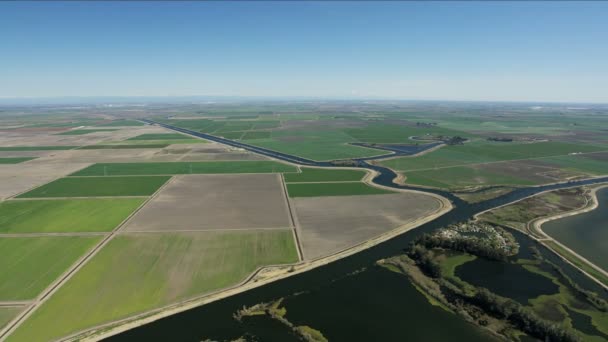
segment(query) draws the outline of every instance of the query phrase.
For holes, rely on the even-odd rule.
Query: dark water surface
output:
[[[589,212],[559,219],[547,222],[542,225],[542,230],[549,235],[603,269],[608,269],[608,210],[605,209],[608,204],[608,188],[604,188],[597,191],[598,204],[598,208]]]
[[[286,297],[287,318],[297,325],[308,325],[322,332],[331,341],[487,341],[491,337],[482,335],[481,330],[458,317],[430,304],[423,295],[416,291],[406,277],[374,266],[377,260],[402,253],[407,244],[422,233],[429,232],[446,225],[470,219],[475,213],[521,199],[543,191],[608,181],[607,178],[528,188],[521,188],[494,199],[470,205],[448,192],[395,185],[392,181],[396,175],[390,169],[361,162],[364,168],[377,170],[380,174],[372,182],[393,188],[414,189],[439,194],[451,200],[455,208],[450,212],[413,230],[358,253],[304,273],[295,275],[212,303],[164,318],[109,338],[110,341],[200,341],[207,338],[223,341],[250,334],[264,341],[278,341],[289,340],[284,331],[269,331],[279,328],[267,319],[251,319],[242,324],[232,318],[233,313],[245,306],[272,301],[282,297]],[[214,141],[242,148],[271,157],[304,165],[329,166],[327,162],[317,162],[212,136],[167,125],[162,126]],[[581,286],[596,286],[590,290],[597,290],[598,286],[571,267],[565,270],[569,276],[581,281]],[[559,258],[548,255],[554,262],[564,264]]]

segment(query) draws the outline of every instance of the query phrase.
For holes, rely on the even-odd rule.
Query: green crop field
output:
[[[52,340],[83,329],[189,298],[236,284],[260,266],[265,265],[297,262],[298,258],[291,230],[258,230],[256,231],[183,233],[177,234],[130,234],[116,237],[62,287],[10,336],[8,341],[33,341]]]
[[[267,139],[271,137],[271,132],[269,131],[250,131],[245,133],[245,135],[241,138],[244,140],[264,139]]]
[[[285,182],[289,183],[308,182],[321,182],[344,181],[360,181],[365,176],[366,172],[364,171],[343,169],[345,170],[328,169],[302,168],[302,173],[297,173],[285,174]]]
[[[142,122],[133,120],[116,120],[111,122],[103,124],[97,125],[97,127],[107,127],[136,126],[141,126],[146,125]]]
[[[244,132],[238,131],[236,132],[225,132],[216,134],[216,135],[221,136],[227,139],[237,140],[239,139],[243,136]]]
[[[356,128],[344,130],[346,133],[361,142],[374,143],[401,143],[412,142],[409,138],[413,136],[422,137],[430,135],[431,136],[437,136],[441,135],[446,136],[453,136],[470,137],[472,135],[462,131],[458,131],[440,127],[420,127],[414,126],[392,125],[382,123],[370,125],[364,128]]]
[[[187,174],[207,174],[230,173],[261,173],[284,172],[297,172],[294,166],[272,161],[211,161],[209,162],[167,162],[145,163],[101,163],[92,165],[71,175],[72,176],[95,176],[136,175]]]
[[[36,159],[33,157],[8,157],[6,158],[0,158],[0,164],[16,164],[31,160]]]
[[[4,147],[0,147],[0,151],[34,151],[55,150],[69,150],[77,148],[79,146],[2,146]]]
[[[133,137],[126,140],[168,140],[189,139],[193,139],[189,136],[177,133],[147,133],[149,134],[144,134]]]
[[[116,131],[116,129],[79,129],[75,130],[72,130],[56,134],[59,135],[81,135],[98,132],[107,132]]]
[[[568,155],[569,153],[584,152],[591,152],[605,150],[601,147],[588,145],[557,142],[519,143],[503,143],[473,142],[463,145],[451,146],[447,146],[433,152],[417,157],[405,157],[393,159],[383,162],[384,165],[399,171],[405,171],[429,169],[440,167],[455,166],[479,163],[509,160],[526,159],[530,159],[553,156]]]
[[[604,175],[608,174],[608,157],[605,161],[592,159],[587,155],[569,155],[567,156],[552,157],[540,159],[544,162],[548,162],[555,165],[555,166],[574,171],[578,171],[588,173],[595,175]]]
[[[64,272],[80,257],[96,243],[101,239],[97,236],[91,237],[54,237],[0,238],[0,249],[2,253],[0,260],[0,301],[25,300],[34,298]]]
[[[291,183],[287,184],[288,193],[290,197],[309,197],[332,196],[368,195],[394,193],[394,192],[369,186],[360,182],[355,182],[351,183]]]
[[[187,139],[175,139],[153,140],[127,140],[107,142],[103,142],[104,145],[116,145],[127,146],[148,145],[164,145],[166,146],[174,144],[196,144],[207,143],[208,141],[203,139],[189,138]]]
[[[406,173],[406,183],[411,184],[448,189],[454,189],[472,186],[489,185],[504,185],[508,186],[521,185],[534,185],[539,183],[530,180],[498,173],[487,170],[471,167],[463,166],[465,167],[452,167],[434,170],[414,171]]]
[[[144,176],[140,177],[72,177],[62,178],[18,196],[19,198],[70,197],[120,196],[147,196],[151,195],[161,186],[170,179],[170,176]]]
[[[99,232],[112,230],[144,202],[144,199],[136,198],[113,198],[110,199],[49,200],[13,200],[0,203],[0,233],[61,232]]]
[[[116,145],[91,145],[83,146],[77,149],[83,150],[87,150],[110,149],[131,149],[154,148],[164,148],[170,145],[165,143],[166,144],[138,144]]]

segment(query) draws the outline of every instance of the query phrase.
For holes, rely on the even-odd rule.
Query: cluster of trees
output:
[[[407,253],[409,257],[415,261],[417,265],[423,273],[430,277],[435,278],[441,277],[441,267],[439,263],[435,260],[433,252],[427,249],[424,245],[415,244],[410,247]]]
[[[436,234],[431,235],[427,234],[424,234],[414,242],[415,244],[422,245],[428,248],[444,248],[468,253],[493,260],[506,261],[509,255],[504,249],[493,246],[482,239],[474,237],[469,237],[465,238],[461,237],[451,238],[444,237]]]
[[[487,139],[488,141],[503,142],[512,142],[513,140],[512,138],[500,137],[488,137]]]
[[[456,136],[452,137],[446,137],[445,139],[441,139],[448,145],[462,145],[468,140],[465,138],[463,138],[459,136]]]
[[[521,330],[532,336],[537,337],[545,341],[553,341],[574,342],[581,341],[581,338],[572,331],[563,327],[559,324],[548,321],[541,318],[530,309],[511,299],[499,297],[487,289],[478,287],[474,296],[462,298],[479,307],[488,313],[498,318],[505,319]]]

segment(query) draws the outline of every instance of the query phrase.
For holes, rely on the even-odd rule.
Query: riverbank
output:
[[[226,298],[273,282],[323,266],[377,245],[418,227],[441,216],[450,211],[453,207],[450,201],[441,196],[420,191],[390,188],[375,184],[371,181],[377,176],[377,171],[368,170],[367,174],[362,181],[368,185],[380,188],[386,188],[392,191],[408,193],[421,193],[435,198],[440,204],[439,208],[431,214],[408,223],[376,237],[328,256],[313,260],[291,265],[281,265],[261,267],[245,280],[234,286],[218,291],[193,298],[168,306],[149,311],[124,319],[112,322],[82,331],[62,339],[62,341],[97,341],[169,316]]]

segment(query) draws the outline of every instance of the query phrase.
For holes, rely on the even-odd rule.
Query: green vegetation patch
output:
[[[0,260],[0,300],[5,301],[31,299],[35,297],[54,281],[101,238],[97,236],[89,237],[55,237],[9,238],[0,238],[0,249],[2,253]]]
[[[236,284],[262,265],[298,262],[298,257],[291,230],[253,230],[251,231],[183,233],[177,234],[131,234],[116,237],[62,287],[10,336],[9,341],[33,341],[52,340],[86,328],[128,316]],[[59,314],[63,319],[57,320]]]
[[[167,140],[188,139],[193,139],[189,136],[178,133],[147,133],[149,134],[144,134],[133,137],[126,140]]]
[[[78,129],[76,130],[72,130],[56,134],[57,135],[81,135],[98,132],[107,132],[116,131],[116,129]]]
[[[69,197],[121,196],[147,196],[151,195],[161,186],[170,179],[170,176],[144,176],[140,177],[73,177],[61,178],[18,196],[20,198]]]
[[[61,232],[95,232],[110,231],[119,224],[145,201],[140,198],[113,198],[111,199],[47,200],[13,200],[0,203],[0,233]]]
[[[361,142],[376,143],[402,143],[410,141],[410,137],[415,136],[422,138],[428,137],[428,138],[440,136],[457,136],[466,137],[472,135],[461,131],[444,128],[438,126],[430,127],[423,127],[399,125],[393,125],[382,123],[372,124],[366,127],[349,129],[345,130],[346,133]]]
[[[287,184],[288,193],[290,197],[309,197],[332,196],[368,195],[383,194],[394,193],[394,192],[369,186],[360,182],[354,182],[352,183],[293,183]]]
[[[69,150],[77,148],[79,146],[10,146],[6,147],[0,147],[0,151],[33,151],[54,150]]]
[[[164,148],[170,145],[168,144],[129,144],[127,145],[91,145],[83,146],[77,149],[86,150],[111,149],[132,149],[155,148]]]
[[[269,131],[250,131],[245,133],[245,135],[240,139],[246,140],[263,139],[267,139],[271,137],[271,132]]]
[[[71,175],[72,176],[109,176],[132,175],[203,174],[244,173],[262,173],[285,172],[297,172],[294,166],[272,161],[211,161],[209,162],[167,162],[145,163],[101,163],[92,165]]]
[[[530,180],[514,176],[503,174],[480,168],[464,166],[465,167],[452,167],[443,169],[407,172],[406,175],[408,183],[424,186],[450,189],[454,189],[473,186],[488,185],[533,185],[539,183]]]
[[[365,171],[343,169],[345,170],[329,169],[303,168],[301,173],[285,174],[285,181],[289,183],[308,182],[319,182],[352,181],[359,181],[364,177],[366,173]]]
[[[16,164],[31,160],[35,159],[35,157],[8,157],[6,158],[0,158],[0,164]]]

